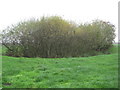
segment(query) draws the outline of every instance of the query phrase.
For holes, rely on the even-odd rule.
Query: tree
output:
[[[2,35],[3,39],[2,40],[3,45],[7,47],[8,48],[7,55],[17,56],[32,57],[72,57],[83,56],[87,54],[95,55],[94,51],[101,51],[109,49],[111,46],[115,37],[115,28],[111,23],[102,21],[100,20],[96,20],[91,23],[86,24],[82,25],[78,25],[74,23],[68,22],[68,21],[61,18],[61,17],[56,16],[53,16],[49,17],[43,17],[39,20],[40,19],[33,19],[23,22],[18,23],[18,24],[8,28],[5,30],[4,31]]]

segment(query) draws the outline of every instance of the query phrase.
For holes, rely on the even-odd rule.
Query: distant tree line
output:
[[[100,52],[108,50],[112,45],[115,37],[115,26],[110,23],[111,22],[107,22],[100,20],[96,20],[91,23],[83,24],[81,24],[79,25],[73,22],[68,22],[70,21],[65,20],[58,16],[52,16],[50,17],[43,17],[40,19],[32,19],[27,21],[21,22],[16,25],[14,25],[11,27],[5,29],[2,34],[2,43],[7,49],[6,55],[22,57],[44,57],[48,58],[49,57],[53,58],[62,57],[76,57],[88,55],[96,55],[96,52]]]

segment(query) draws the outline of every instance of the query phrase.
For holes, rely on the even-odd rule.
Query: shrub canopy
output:
[[[30,57],[71,57],[84,56],[87,54],[93,55],[97,54],[94,52],[99,51],[104,51],[108,50],[111,46],[114,40],[115,36],[115,27],[111,23],[100,20],[96,20],[91,23],[87,24],[82,24],[78,25],[65,20],[60,17],[56,16],[53,16],[49,17],[43,17],[39,20],[40,19],[32,19],[28,21],[22,22],[21,22],[18,24],[4,30],[2,36],[2,44],[6,46],[8,48],[7,55],[17,56]]]

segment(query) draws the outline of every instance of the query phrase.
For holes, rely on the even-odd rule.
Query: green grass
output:
[[[119,48],[115,45],[108,51],[112,54],[94,56],[88,57],[68,58],[26,58],[22,57],[18,58],[6,56],[2,56],[2,67],[3,65],[2,77],[3,81],[2,82],[3,88],[117,88],[118,82],[118,54],[117,49]]]

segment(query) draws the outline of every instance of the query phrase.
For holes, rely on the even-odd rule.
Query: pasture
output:
[[[109,50],[110,54],[100,54],[96,56],[83,57],[61,58],[30,58],[18,57],[2,56],[2,87],[5,88],[117,88],[118,86],[118,51],[117,53],[118,48],[117,45],[115,45],[110,49]],[[3,49],[3,53],[4,53],[6,49],[4,47]]]

